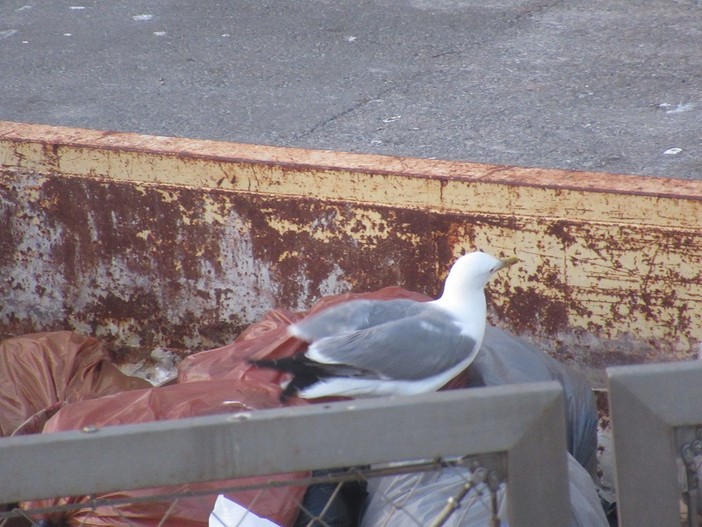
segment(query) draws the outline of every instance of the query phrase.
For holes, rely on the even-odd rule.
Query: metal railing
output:
[[[272,474],[344,467],[374,466],[412,460],[429,460],[434,463],[477,455],[500,454],[509,496],[506,515],[511,526],[564,527],[570,519],[564,412],[563,390],[556,382],[439,392],[420,396],[363,400],[137,424],[0,439],[0,504],[60,496],[89,495],[113,491]],[[466,483],[491,485],[488,477]],[[484,468],[474,464],[474,474],[486,474]],[[450,502],[442,514],[450,513]]]
[[[687,526],[698,527],[697,513],[699,486],[696,473],[699,469],[697,460],[702,453],[702,360],[688,362],[612,367],[607,369],[615,458],[619,520],[621,526],[652,527],[680,525],[681,494],[687,509]]]

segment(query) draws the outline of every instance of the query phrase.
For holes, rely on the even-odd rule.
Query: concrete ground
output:
[[[0,3],[0,119],[17,121],[288,146],[688,178],[702,179],[702,7],[693,0],[484,0],[288,1],[138,0],[118,2],[90,0],[5,0]]]

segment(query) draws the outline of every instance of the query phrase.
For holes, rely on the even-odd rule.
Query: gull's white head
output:
[[[460,325],[464,333],[472,336],[476,340],[478,348],[483,338],[486,321],[486,302],[484,292],[484,287],[492,275],[501,269],[508,267],[519,261],[516,257],[511,257],[500,259],[482,252],[473,252],[460,257],[452,266],[445,282],[442,296],[435,301],[436,305],[450,312]]]
[[[450,291],[454,291],[460,294],[470,291],[482,290],[492,275],[501,269],[508,267],[519,261],[517,257],[511,257],[500,259],[486,253],[478,251],[466,254],[462,256],[452,265],[444,287],[444,294]]]

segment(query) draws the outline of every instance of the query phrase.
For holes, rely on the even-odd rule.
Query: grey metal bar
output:
[[[76,431],[0,439],[0,473],[4,482],[0,489],[0,503],[50,497],[87,494],[173,484],[336,467],[501,452],[506,452],[510,526],[566,526],[569,516],[563,390],[556,382],[443,392],[411,397],[374,399],[252,412],[248,414],[220,415],[104,428],[94,431]]]
[[[702,361],[613,367],[607,369],[614,448],[620,525],[624,527],[656,527],[680,524],[680,514],[679,503],[681,492],[677,474],[677,462],[680,452],[676,432],[677,428],[702,424]]]

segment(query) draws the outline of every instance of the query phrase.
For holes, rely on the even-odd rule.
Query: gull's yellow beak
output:
[[[496,271],[510,266],[518,262],[520,262],[520,259],[516,257],[506,257],[508,258],[504,258],[500,259],[500,264],[498,264],[495,270]]]

